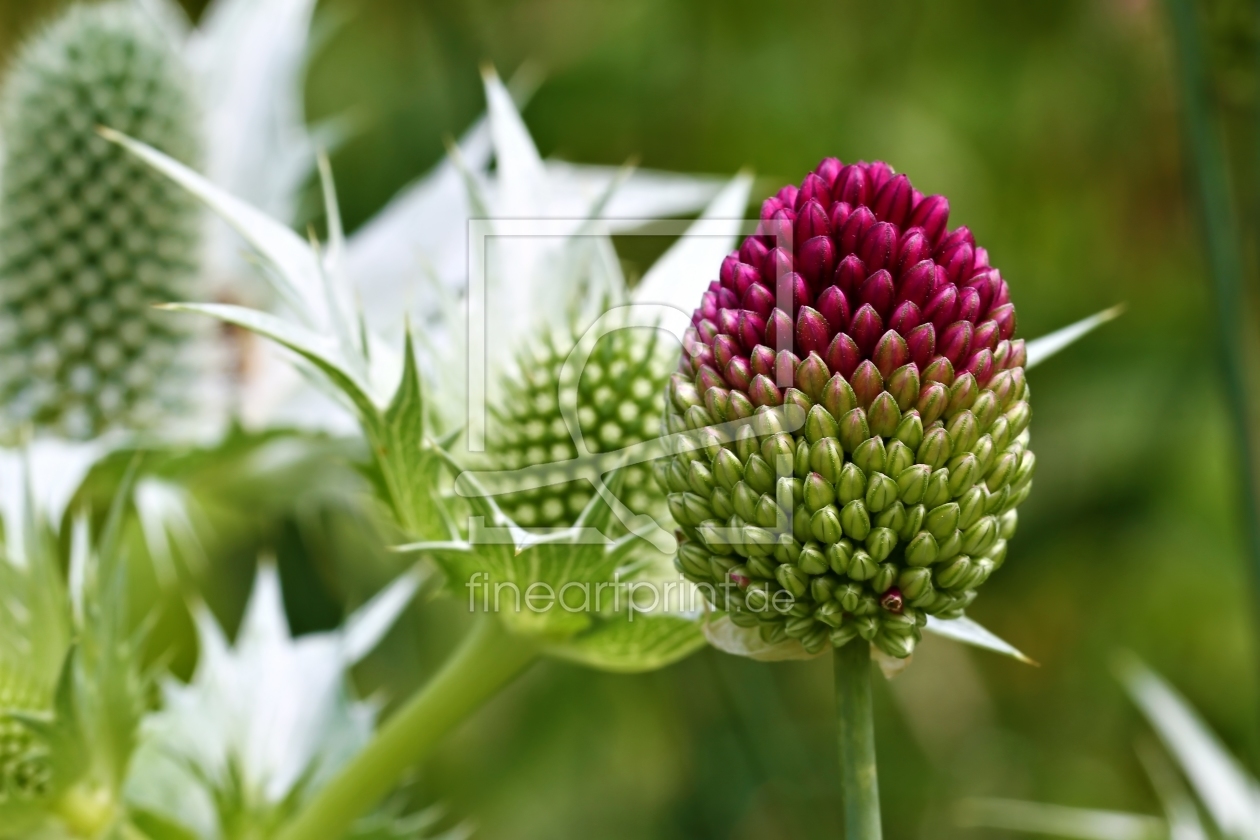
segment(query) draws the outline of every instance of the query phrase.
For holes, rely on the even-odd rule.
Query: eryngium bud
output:
[[[529,527],[561,527],[572,525],[594,494],[589,481],[573,479],[565,463],[579,456],[578,448],[560,413],[560,393],[575,386],[561,380],[564,365],[579,336],[558,337],[548,334],[521,356],[515,369],[503,382],[505,398],[493,407],[488,450],[494,467],[513,470],[530,468],[544,479],[544,485],[499,496],[500,507],[519,524]],[[658,395],[668,379],[668,360],[657,330],[618,329],[599,339],[577,379],[578,424],[586,448],[593,453],[615,452],[660,435],[661,407]],[[664,473],[668,490],[677,496],[669,506],[676,509],[679,524],[693,525],[713,516],[713,495],[717,490],[730,494],[743,477],[744,465],[734,451],[718,448],[716,460],[701,450],[674,459]],[[653,482],[651,463],[626,466],[620,499],[633,511],[663,519],[666,513],[664,495]],[[685,382],[676,390],[671,409],[678,418],[708,412],[696,401],[703,398]]]
[[[77,438],[90,437],[110,427],[142,428],[184,407],[195,395],[185,388],[192,359],[191,320],[154,311],[152,304],[198,297],[190,287],[198,259],[200,214],[194,198],[121,148],[96,135],[98,125],[117,129],[190,164],[198,157],[197,118],[184,68],[157,26],[133,3],[116,2],[99,5],[77,5],[22,47],[8,69],[0,101],[0,131],[7,147],[0,175],[0,401],[7,425],[31,423]]]
[[[744,568],[757,592],[792,596],[791,608],[753,618],[766,640],[797,638],[810,649],[864,638],[895,657],[911,653],[926,614],[957,618],[975,596],[975,589],[1005,560],[1016,520],[1014,508],[1027,496],[1035,463],[1024,434],[1031,417],[1024,374],[1025,345],[1013,336],[1016,320],[1007,285],[966,227],[948,231],[948,202],[941,196],[922,197],[883,163],[842,165],[829,158],[799,188],[787,188],[763,207],[763,226],[727,259],[693,318],[694,339],[678,368],[690,400],[680,404],[677,386],[666,395],[667,426],[683,428],[700,416],[692,406],[710,402],[757,411],[753,431],[733,430],[717,450],[698,457],[707,473],[691,467],[695,454],[675,455],[688,466],[660,471],[677,485],[679,511],[690,518],[706,513],[696,496],[713,482],[709,507],[716,518],[698,529],[683,528],[684,541],[701,540],[709,553],[747,558]],[[801,422],[785,424],[768,412],[773,405],[799,412]],[[791,492],[774,494],[775,481],[786,464]],[[793,243],[775,238],[779,228],[809,238]],[[777,306],[782,289],[792,292],[792,306]]]

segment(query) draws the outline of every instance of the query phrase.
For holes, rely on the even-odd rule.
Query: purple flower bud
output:
[[[737,308],[729,308],[720,311],[717,323],[720,334],[725,334],[734,337],[740,337],[739,321],[741,310]]]
[[[738,252],[739,257],[739,261],[752,266],[762,266],[768,249],[761,241],[753,237],[749,237],[744,240]]]
[[[797,214],[793,232],[793,246],[799,248],[801,244],[816,236],[831,236],[830,223],[825,207],[817,201],[811,200],[806,202]]]
[[[994,372],[993,353],[987,349],[983,349],[978,352],[974,353],[966,364],[965,371],[975,376],[978,385],[983,388],[988,384]]]
[[[872,197],[877,194],[879,189],[895,175],[894,170],[886,163],[882,161],[874,161],[866,165],[867,171],[868,183],[870,186],[870,193]]]
[[[716,337],[713,347],[714,351],[714,356],[719,365],[724,369],[726,365],[732,358],[741,355],[741,348],[736,340],[729,335],[722,334]]]
[[[768,316],[775,306],[775,295],[770,290],[760,283],[756,283],[749,286],[742,296],[741,305],[743,309],[754,312],[764,318]]]
[[[728,287],[737,294],[742,296],[749,286],[761,280],[760,274],[755,267],[746,263],[740,263],[733,269],[732,278],[732,284]]]
[[[902,234],[897,247],[897,272],[900,277],[924,260],[930,258],[931,246],[922,228],[910,228]]]
[[[739,315],[738,334],[745,348],[751,349],[761,342],[766,330],[766,323],[764,318],[747,310],[742,310]]]
[[[895,290],[892,278],[887,270],[880,269],[869,276],[863,283],[859,291],[858,298],[859,304],[870,304],[883,320],[891,314],[895,296]]]
[[[946,285],[936,291],[923,311],[923,317],[934,324],[939,331],[948,324],[954,321],[957,308],[957,289],[952,285]]]
[[[732,388],[740,390],[747,391],[753,376],[748,360],[742,357],[733,357],[725,367],[725,379]]]
[[[851,319],[851,310],[845,294],[836,286],[832,285],[827,287],[819,296],[816,303],[816,307],[829,324],[838,326],[847,325]]]
[[[797,346],[800,352],[805,354],[825,352],[832,336],[832,332],[828,320],[819,311],[807,306],[802,306],[797,318],[796,331]]]
[[[922,389],[916,406],[924,425],[930,425],[942,416],[949,402],[949,390],[942,384],[935,382],[928,382]]]
[[[837,373],[830,378],[824,387],[821,402],[823,406],[834,418],[843,417],[850,411],[857,406],[857,398],[847,380],[843,375]]]
[[[993,320],[986,320],[977,325],[972,341],[972,353],[977,352],[981,349],[995,350],[997,344],[1000,338],[998,323]]]
[[[922,323],[922,315],[918,306],[914,303],[907,300],[896,307],[889,325],[891,329],[905,336]]]
[[[851,164],[842,168],[833,187],[832,193],[834,199],[844,202],[855,208],[867,203],[867,178],[865,168],[857,164]]]
[[[880,599],[880,606],[885,610],[891,613],[900,615],[904,610],[904,599],[900,590],[896,587],[892,587],[883,594]]]
[[[949,202],[944,196],[932,195],[925,198],[916,205],[912,211],[908,222],[909,226],[918,226],[923,228],[929,240],[934,244],[938,244],[944,235],[947,225],[949,213]]]
[[[702,394],[706,393],[710,388],[724,388],[727,384],[724,378],[718,372],[708,365],[703,365],[698,367],[698,372],[695,378],[695,386],[698,392]]]
[[[832,375],[825,362],[819,353],[811,351],[805,360],[804,359],[795,371],[795,380],[798,387],[815,402],[821,401],[823,392]]]
[[[1016,329],[1016,314],[1013,304],[1006,303],[991,310],[988,318],[997,323],[1000,340],[1010,339]]]
[[[873,201],[873,209],[877,217],[899,227],[903,226],[911,211],[912,188],[906,175],[896,175],[883,184]]]
[[[733,252],[723,259],[719,274],[719,282],[726,288],[734,288],[734,271],[740,260],[738,252]],[[745,242],[752,241],[750,236]]]
[[[837,201],[831,205],[829,212],[829,220],[833,233],[839,232],[850,215],[852,211],[852,207],[847,202]]]
[[[804,242],[798,252],[798,263],[800,272],[805,278],[810,288],[816,291],[825,287],[832,279],[836,264],[836,255],[834,243],[829,236],[816,236]]]
[[[938,244],[936,253],[941,254],[959,244],[966,243],[974,249],[975,245],[975,241],[973,236],[969,229],[965,226],[960,226],[950,233]]]
[[[729,421],[729,409],[730,391],[724,387],[710,387],[704,392],[705,407],[711,417],[721,422]]]
[[[801,210],[810,200],[818,203],[824,208],[830,206],[832,198],[829,184],[819,174],[809,173],[805,177],[798,192],[794,206],[798,212],[798,217]]]
[[[712,292],[705,292],[702,296],[701,304],[697,311],[704,320],[715,321],[716,319],[718,310],[717,295]]]
[[[1011,340],[1011,353],[1006,365],[1007,369],[1025,368],[1027,362],[1027,355],[1024,339]]]
[[[776,303],[781,305],[785,297],[790,303],[789,315],[795,315],[801,306],[809,306],[813,304],[814,298],[809,285],[801,274],[793,272],[779,278],[776,293]]]
[[[782,400],[781,392],[771,379],[763,375],[758,375],[753,378],[748,390],[749,397],[755,406],[777,406],[781,404]]]
[[[872,360],[883,378],[891,376],[892,372],[906,364],[910,359],[909,349],[906,340],[894,330],[887,330],[879,341],[872,355]]]
[[[850,323],[848,331],[859,348],[863,356],[869,356],[879,338],[884,333],[883,322],[880,316],[870,304],[863,304],[854,315]]]
[[[986,269],[991,267],[990,265],[988,251],[982,247],[973,245],[975,257],[974,258],[974,270]]]
[[[737,294],[730,288],[720,286],[715,292],[717,298],[719,309],[726,308],[738,308],[739,298]]]
[[[980,296],[974,287],[961,287],[958,292],[958,312],[956,316],[959,320],[975,322],[980,314]]]
[[[1011,342],[1008,340],[1000,340],[994,350],[994,361],[996,370],[1004,370],[1008,367],[1007,362],[1010,356],[1011,350]]]
[[[902,276],[897,297],[898,301],[910,301],[916,304],[921,309],[929,300],[936,285],[935,264],[930,260],[922,260],[906,270]]]
[[[980,312],[987,312],[991,307],[993,298],[1001,283],[1000,273],[995,269],[983,269],[977,270],[973,269],[973,275],[963,284],[969,287],[975,288],[980,297]]]
[[[907,335],[907,343],[912,361],[921,368],[925,368],[935,355],[935,329],[933,324],[928,322],[912,329]]]
[[[990,307],[991,310],[1010,303],[1009,289],[1004,280],[995,292]]]
[[[836,236],[840,254],[847,255],[856,252],[860,243],[869,229],[876,224],[876,220],[872,212],[864,206],[855,207]]]
[[[795,207],[798,189],[795,185],[789,184],[780,189],[776,196],[782,203],[786,207]]]
[[[879,222],[869,228],[862,238],[857,252],[871,272],[883,269],[894,268],[896,263],[898,232],[896,226],[888,222]]]
[[[834,184],[843,166],[839,159],[834,157],[828,157],[823,159],[815,169],[815,173],[822,178],[824,182],[829,188]]]
[[[954,367],[945,356],[937,356],[923,371],[923,382],[935,381],[947,386],[951,385],[954,380]]]
[[[851,254],[840,261],[834,275],[834,284],[850,298],[854,298],[868,274],[865,265],[858,256]]]
[[[967,357],[973,332],[972,324],[967,321],[957,321],[948,326],[942,334],[939,350],[940,354],[946,357],[956,369]]]
[[[869,360],[863,360],[848,379],[857,398],[859,406],[865,409],[869,407],[879,393],[883,392],[883,380],[878,368]]]
[[[847,379],[851,376],[862,358],[860,349],[852,337],[846,333],[840,331],[833,339],[823,357],[831,370]]]
[[[717,325],[706,319],[701,319],[695,329],[697,340],[703,343],[709,343],[713,341],[719,333]]]
[[[952,283],[957,283],[971,274],[974,260],[974,251],[972,246],[964,242],[942,252],[937,262],[945,267],[947,276]]]
[[[789,348],[793,346],[793,339],[794,325],[791,316],[781,309],[776,307],[772,312],[766,322],[764,330],[764,339],[766,344],[773,348]]]
[[[775,213],[784,207],[783,203],[778,197],[771,197],[762,202],[760,213],[760,220],[765,221],[771,219]]]
[[[712,347],[701,342],[697,342],[695,348],[687,354],[691,361],[693,369],[699,370],[702,365],[714,365],[715,359]]]
[[[768,282],[773,283],[775,279],[794,270],[793,259],[790,252],[781,247],[777,247],[767,252],[761,263],[761,274]]]
[[[750,355],[751,369],[753,375],[759,375],[772,376],[774,372],[775,351],[769,347],[759,344],[752,351]]]

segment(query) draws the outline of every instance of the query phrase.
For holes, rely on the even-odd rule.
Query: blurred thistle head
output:
[[[180,402],[176,385],[189,359],[188,322],[152,311],[151,304],[189,298],[197,260],[200,221],[194,199],[97,134],[97,126],[113,127],[187,161],[197,156],[197,122],[184,69],[157,26],[133,3],[116,2],[75,6],[24,45],[9,68],[0,99],[0,119],[5,145],[0,182],[0,404],[5,405],[3,425],[32,424],[75,438],[91,437],[111,427],[148,427]]]
[[[924,196],[883,162],[845,165],[828,158],[797,187],[788,185],[763,203],[759,230],[724,260],[693,316],[679,368],[667,387],[666,421],[669,432],[689,432],[700,446],[683,450],[655,468],[686,538],[675,565],[696,583],[733,584],[728,602],[718,589],[717,601],[741,627],[757,627],[766,642],[795,638],[811,653],[861,637],[897,658],[911,654],[928,615],[958,618],[975,597],[977,589],[1004,560],[1019,506],[1030,490],[1034,459],[1028,447],[1029,410],[1025,342],[1014,338],[1016,319],[1006,283],[966,227],[947,230],[949,204],[943,196]]]

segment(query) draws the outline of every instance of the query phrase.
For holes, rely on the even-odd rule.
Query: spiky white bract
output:
[[[371,738],[376,710],[372,704],[354,699],[347,670],[373,649],[406,607],[422,579],[416,570],[400,577],[336,630],[293,638],[286,621],[279,577],[273,565],[262,564],[239,633],[232,645],[204,604],[193,606],[200,652],[196,672],[188,685],[169,677],[162,684],[163,708],[147,716],[125,793],[131,805],[181,825],[207,840],[245,835],[274,826],[312,794]]]

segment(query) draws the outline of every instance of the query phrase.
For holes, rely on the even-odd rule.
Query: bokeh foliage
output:
[[[953,222],[968,224],[1011,284],[1022,335],[1033,336],[1123,300],[1127,315],[1032,374],[1038,480],[1005,566],[989,583],[974,615],[1042,663],[1035,669],[929,641],[907,674],[879,689],[879,744],[888,837],[973,836],[951,827],[950,804],[962,794],[998,795],[1089,806],[1157,810],[1129,746],[1140,725],[1109,671],[1112,651],[1130,647],[1181,689],[1239,754],[1251,754],[1256,719],[1255,631],[1238,524],[1236,469],[1220,391],[1207,279],[1184,190],[1167,22],[1154,0],[1014,4],[988,0],[802,3],[783,6],[721,0],[596,4],[573,0],[442,3],[408,0],[324,0],[317,17],[328,36],[311,69],[307,95],[312,120],[347,113],[358,131],[332,158],[348,225],[359,224],[443,153],[443,139],[461,132],[482,108],[478,63],[491,60],[505,74],[530,61],[546,79],[524,114],[544,153],[583,161],[726,173],[748,165],[761,176],[755,198],[800,177],[824,155],[888,160],[924,190],[950,195]],[[426,794],[478,818],[483,838],[600,836],[606,838],[783,838],[839,836],[827,662],[765,666],[707,651],[657,674],[623,678],[547,662],[460,730],[421,774]],[[1214,1],[1203,6],[1218,95],[1227,112],[1240,204],[1254,219],[1255,113],[1254,12],[1247,3]],[[239,559],[250,542],[282,541],[290,591],[294,628],[328,626],[338,601],[380,581],[380,564],[333,560],[277,527],[257,526],[232,544]],[[427,605],[362,671],[364,686],[401,698],[461,627],[458,601]],[[0,50],[56,3],[0,0]],[[222,609],[239,613],[240,586],[223,585]],[[644,263],[626,248],[631,273]]]

